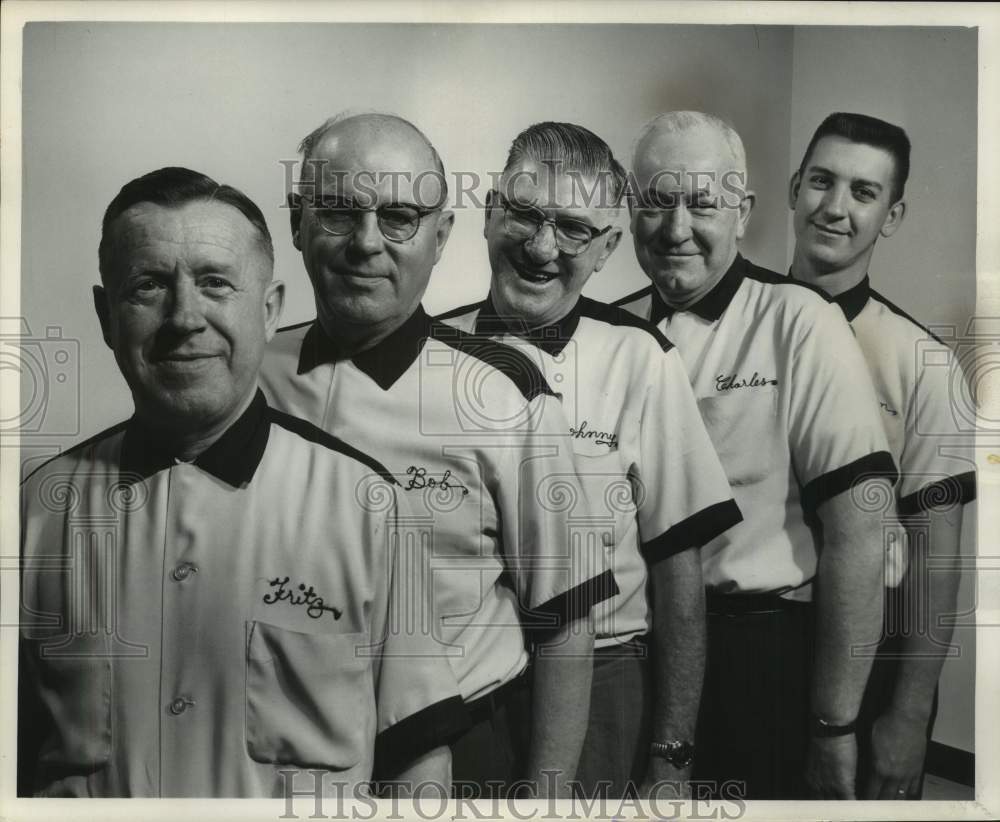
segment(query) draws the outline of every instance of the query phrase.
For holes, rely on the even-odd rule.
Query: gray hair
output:
[[[634,168],[639,147],[654,131],[675,132],[683,132],[699,128],[712,129],[722,136],[729,148],[736,166],[735,170],[746,174],[746,153],[741,137],[732,125],[716,115],[695,111],[672,111],[658,115],[645,124],[634,143],[632,157]]]

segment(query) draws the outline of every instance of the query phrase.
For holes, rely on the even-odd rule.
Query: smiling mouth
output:
[[[520,261],[511,260],[511,265],[521,279],[534,284],[542,284],[547,283],[559,277],[559,272],[549,272],[529,266]]]
[[[847,236],[849,232],[835,230],[820,224],[812,223],[813,227],[820,233],[827,236]]]
[[[169,354],[155,358],[156,362],[161,365],[178,368],[191,367],[196,367],[210,360],[217,358],[217,354]]]

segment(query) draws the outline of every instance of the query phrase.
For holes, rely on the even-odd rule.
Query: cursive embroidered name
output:
[[[887,413],[893,416],[897,416],[898,412],[894,409],[890,407],[887,403],[883,401],[879,401],[880,407],[884,409]]]
[[[760,376],[756,370],[749,379],[745,378],[740,379],[738,374],[725,375],[723,374],[716,377],[716,390],[720,392],[731,390],[746,388],[752,388],[770,385],[778,385],[777,379],[770,379]]]
[[[290,578],[286,576],[269,580],[268,584],[276,590],[264,595],[262,599],[265,604],[274,604],[281,601],[287,601],[292,605],[305,605],[308,616],[314,619],[322,617],[325,611],[333,615],[334,620],[339,620],[342,614],[341,610],[325,604],[323,598],[318,596],[311,585],[307,589],[303,582],[296,587],[300,594],[286,588]]]
[[[451,469],[445,471],[441,478],[428,477],[426,468],[414,466],[409,466],[406,472],[410,477],[408,484],[404,486],[404,490],[409,490],[427,488],[437,488],[441,490],[447,490],[452,489],[461,490],[463,496],[468,495],[469,491],[466,487],[452,477]]]
[[[596,444],[605,445],[610,449],[617,447],[617,433],[599,431],[588,428],[588,420],[583,420],[578,428],[570,428],[570,432],[573,437],[579,439],[592,439]]]

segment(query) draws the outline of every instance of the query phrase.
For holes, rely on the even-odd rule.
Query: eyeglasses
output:
[[[504,211],[504,230],[513,240],[526,241],[532,238],[547,223],[553,225],[556,248],[566,256],[576,256],[586,251],[594,239],[608,232],[613,226],[609,225],[603,229],[598,229],[584,222],[570,218],[548,218],[542,210],[533,207],[516,205],[507,200],[503,195],[497,192],[498,199]]]
[[[442,205],[432,208],[422,208],[411,204],[399,203],[387,204],[374,209],[359,208],[343,201],[323,201],[318,204],[303,196],[303,199],[309,203],[320,225],[327,233],[337,236],[345,236],[353,234],[366,212],[374,211],[379,229],[385,239],[394,242],[404,242],[413,238],[419,229],[421,220],[426,216],[441,209]]]

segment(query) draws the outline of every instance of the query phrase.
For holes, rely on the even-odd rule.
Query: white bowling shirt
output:
[[[419,308],[401,327],[374,347],[347,360],[315,322],[279,331],[266,353],[260,381],[270,401],[340,437],[365,444],[400,482],[413,514],[409,530],[421,544],[433,591],[434,608],[416,616],[447,649],[465,700],[479,698],[519,675],[529,662],[522,621],[547,625],[583,614],[618,591],[604,556],[601,533],[589,520],[589,507],[576,476],[560,403],[530,359],[513,349],[433,321]]]
[[[685,363],[704,421],[727,475],[744,520],[701,550],[706,585],[720,593],[778,593],[794,599],[809,600],[817,563],[816,507],[851,487],[860,476],[883,476],[895,481],[896,472],[880,422],[863,357],[840,310],[812,288],[756,266],[739,256],[713,290],[688,310],[673,312],[652,285],[616,303],[651,321],[677,346]]]
[[[615,550],[609,558],[620,593],[594,608],[598,647],[607,647],[648,632],[651,626],[646,590],[647,564],[707,543],[741,519],[730,488],[699,415],[682,360],[671,344],[651,325],[620,309],[582,297],[568,316],[549,326],[515,335],[516,319],[499,318],[491,300],[456,309],[439,318],[467,332],[494,337],[527,353],[559,391],[580,476],[595,507],[591,515],[606,524],[605,542]]]
[[[54,796],[266,797],[284,794],[281,769],[320,769],[349,786],[371,778],[377,738],[390,766],[445,742],[445,735],[466,721],[454,676],[423,634],[399,629],[397,613],[406,588],[398,570],[396,487],[379,463],[303,421],[270,409],[260,391],[244,415],[191,464],[172,460],[133,417],[42,465],[22,485],[22,631],[25,691],[38,697],[36,705],[22,705],[22,722],[35,715],[41,748],[35,783],[40,794]],[[294,776],[296,790],[312,790],[311,775]]]
[[[913,515],[935,506],[964,504],[976,498],[974,463],[969,446],[975,419],[962,420],[962,411],[968,411],[968,403],[963,403],[964,376],[953,351],[940,339],[872,288],[867,276],[857,285],[834,298],[851,324],[870,372],[890,449],[900,469],[900,480],[895,489],[899,514]],[[898,540],[891,540],[887,546],[886,585],[897,586],[906,570],[909,553]]]

